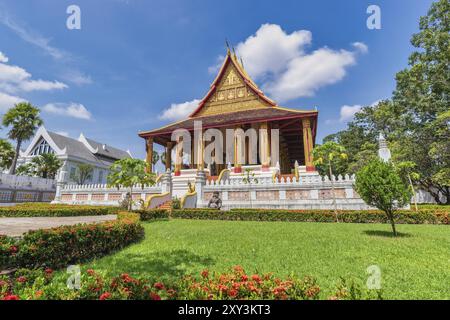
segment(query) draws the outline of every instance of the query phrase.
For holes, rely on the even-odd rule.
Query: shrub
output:
[[[285,279],[278,278],[270,274],[248,274],[239,266],[235,266],[229,273],[211,273],[207,270],[202,271],[200,276],[187,276],[177,279],[173,279],[171,283],[164,283],[141,278],[134,278],[127,274],[123,274],[113,277],[102,274],[90,269],[82,272],[79,291],[67,288],[65,276],[54,276],[53,270],[49,269],[32,270],[22,269],[17,271],[12,277],[0,276],[0,300],[37,300],[66,300],[70,299],[99,300],[137,299],[142,300],[239,300],[260,299],[281,300],[310,300],[325,298],[314,278],[310,277],[299,278],[292,276]],[[351,285],[346,285],[347,281],[343,279],[336,289],[336,294],[328,299],[382,299],[380,290],[375,295],[354,282],[350,281]]]
[[[82,224],[71,226],[65,226],[49,229],[31,231],[25,234],[22,239],[16,240],[6,237],[0,237],[0,268],[15,267],[27,267],[31,268],[44,267],[58,268],[83,261],[102,256],[143,238],[144,234],[143,228],[139,223],[139,215],[132,213],[119,213],[117,220],[96,224]]]
[[[397,234],[395,227],[395,211],[406,206],[410,201],[412,194],[412,192],[398,174],[392,163],[383,161],[379,159],[374,159],[357,172],[356,183],[356,190],[361,197],[366,203],[383,211],[387,216],[390,222],[395,237]]]
[[[146,221],[164,219],[168,219],[170,214],[169,210],[163,209],[150,209],[146,210],[137,210],[132,212],[139,214],[141,222],[142,221]]]
[[[102,206],[92,206],[84,205],[80,206],[59,204],[37,203],[27,203],[25,204],[20,204],[9,207],[0,207],[0,217],[55,217],[78,216],[90,216],[114,214],[118,212],[119,208]]]
[[[191,219],[216,220],[232,220],[255,221],[281,221],[304,222],[335,222],[335,215],[333,210],[294,210],[272,209],[235,209],[228,211],[223,211],[207,209],[183,209],[181,210],[173,210],[171,214],[172,218]],[[397,223],[410,224],[450,224],[450,211],[434,210],[422,210],[417,212],[406,210],[399,210],[394,215]],[[390,223],[389,219],[382,211],[376,210],[367,210],[363,211],[353,210],[343,210],[339,212],[340,222],[355,223]]]

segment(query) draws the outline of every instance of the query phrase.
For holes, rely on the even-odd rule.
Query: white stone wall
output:
[[[124,199],[126,195],[130,190],[129,188],[121,188],[109,187],[105,184],[92,184],[80,185],[59,183],[57,187],[56,196],[53,203],[78,204],[81,205],[101,205],[118,206],[120,202]],[[162,185],[160,183],[154,186],[145,186],[137,185],[133,187],[133,200],[137,202],[141,199],[145,201],[151,195],[156,194],[160,194],[162,190]]]
[[[53,179],[47,179],[36,177],[23,176],[6,174],[7,173],[0,173],[0,188],[10,189],[23,189],[38,190],[42,190],[55,191],[56,187],[56,181]]]
[[[208,202],[214,191],[218,191],[222,200],[223,209],[240,208],[263,208],[286,209],[334,209],[333,196],[333,184],[337,208],[344,210],[352,210],[373,209],[366,204],[357,194],[354,188],[355,177],[346,175],[344,176],[333,177],[333,182],[327,177],[322,177],[317,174],[314,175],[308,174],[300,176],[298,181],[294,178],[283,178],[279,181],[268,177],[258,177],[258,183],[246,183],[241,179],[231,179],[221,182],[207,181],[202,189],[203,193],[198,203],[198,207],[207,207]]]

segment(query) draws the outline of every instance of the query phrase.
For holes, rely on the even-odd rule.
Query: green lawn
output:
[[[398,230],[403,236],[396,238],[390,237],[390,225],[374,224],[352,224],[269,222],[207,221],[195,220],[172,220],[145,223],[146,237],[143,241],[114,254],[89,263],[84,267],[109,272],[114,275],[125,272],[129,274],[164,279],[176,277],[188,273],[197,273],[206,268],[212,270],[225,271],[234,265],[242,265],[248,273],[259,272],[273,272],[277,275],[284,276],[293,273],[299,276],[310,275],[316,278],[326,297],[330,295],[340,276],[356,279],[362,283],[367,282],[366,267],[376,264],[381,268],[383,294],[384,298],[431,298],[450,299],[450,227],[431,225],[398,225]]]

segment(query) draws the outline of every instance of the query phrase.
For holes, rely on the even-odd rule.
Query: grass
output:
[[[146,234],[145,240],[112,255],[91,262],[84,266],[116,275],[122,273],[166,280],[175,278],[188,273],[198,274],[204,269],[219,271],[226,271],[232,266],[241,264],[248,273],[262,273],[271,272],[282,277],[293,273],[298,276],[311,275],[317,279],[325,297],[331,295],[340,277],[351,278],[364,285],[367,280],[366,269],[371,265],[377,265],[381,268],[383,297],[393,299],[450,299],[450,227],[431,225],[398,225],[400,236],[396,238],[392,237],[389,224],[341,224],[319,223],[264,222],[175,220],[144,223]]]

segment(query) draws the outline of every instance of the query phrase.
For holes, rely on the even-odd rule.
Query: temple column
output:
[[[245,144],[245,140],[243,141],[238,133],[237,129],[241,129],[240,126],[236,126],[235,128],[234,143],[234,172],[237,173],[241,173],[242,171],[242,156],[245,156],[245,149],[244,151]]]
[[[181,175],[181,171],[183,158],[183,145],[182,138],[180,135],[178,138],[177,136],[176,147],[176,157],[175,162],[174,175],[177,176]]]
[[[270,148],[268,132],[268,122],[264,122],[260,124],[259,130],[259,134],[260,150],[259,150],[262,167],[262,171],[268,171],[270,167]]]
[[[204,134],[200,133],[195,142],[197,145],[197,160],[196,158],[197,166],[197,170],[201,171],[204,170],[204,146],[203,135]]]
[[[153,158],[153,137],[148,137],[146,140],[146,161],[148,165],[146,169],[147,174],[152,172],[152,168],[153,162],[152,164]]]
[[[302,119],[303,136],[304,150],[305,161],[306,171],[315,171],[315,168],[313,162],[312,149],[313,151],[313,140],[312,136],[310,119]]]
[[[171,170],[172,155],[171,154],[172,152],[173,142],[168,142],[166,143],[165,158],[165,167],[167,172],[168,169]]]

